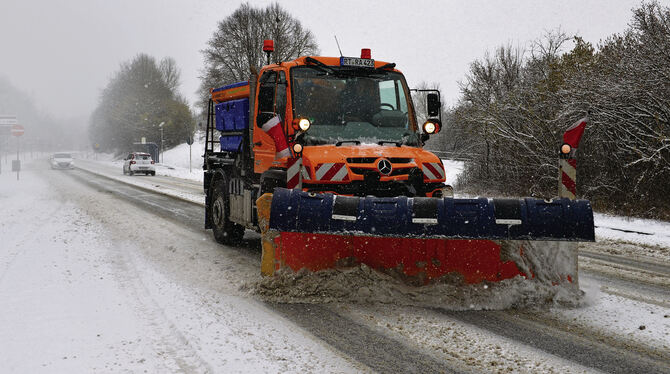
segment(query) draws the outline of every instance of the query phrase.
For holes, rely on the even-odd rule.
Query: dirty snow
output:
[[[365,304],[376,303],[428,307],[437,307],[450,310],[497,310],[550,304],[579,306],[581,293],[568,287],[556,287],[537,281],[531,281],[518,277],[495,283],[471,285],[447,283],[439,283],[421,287],[409,286],[388,275],[375,271],[364,265],[347,268],[310,272],[303,270],[295,273],[291,271],[280,271],[275,277],[265,277],[246,286],[250,293],[268,301],[288,303],[321,303],[340,302]]]

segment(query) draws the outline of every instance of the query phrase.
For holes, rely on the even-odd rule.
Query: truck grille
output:
[[[389,175],[390,176],[408,175],[414,170],[419,170],[415,167],[406,167],[404,168],[394,168]],[[377,174],[379,173],[377,169],[356,167],[351,167],[350,169],[352,173],[360,175],[365,175],[369,173],[373,173]]]
[[[347,158],[347,163],[356,164],[371,164],[376,162],[380,157],[353,157],[351,158]],[[413,162],[413,158],[404,158],[396,157],[394,158],[386,158],[393,164],[404,164]]]

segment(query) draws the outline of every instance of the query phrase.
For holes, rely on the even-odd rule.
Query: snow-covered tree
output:
[[[173,59],[167,58],[157,63],[154,58],[145,54],[140,54],[131,61],[122,64],[119,70],[103,90],[100,103],[91,116],[89,135],[92,143],[99,144],[101,151],[125,153],[144,136],[148,142],[159,143],[161,138],[160,132],[162,123],[164,144],[166,148],[182,143],[193,133],[195,122],[187,104],[176,90],[179,84],[179,71]]]

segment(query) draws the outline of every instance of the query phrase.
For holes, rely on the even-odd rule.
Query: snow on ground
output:
[[[190,153],[189,152],[189,146],[185,143],[179,145],[171,149],[165,151],[162,163],[175,168],[175,170],[180,170],[189,171],[189,154],[190,154],[191,166],[192,171],[198,174],[202,174],[204,142],[201,142],[196,139],[190,147]]]
[[[158,181],[160,177],[152,176],[137,175],[131,176],[123,175],[122,170],[123,161],[114,161],[111,157],[107,160],[81,159],[76,160],[75,164],[77,168],[83,169],[96,174],[128,184],[151,190],[159,193],[204,205],[205,199],[202,190],[201,178],[200,183],[195,184],[196,180],[185,178],[180,182],[178,177],[171,176],[165,171],[170,169],[159,164],[156,168],[157,176],[170,176],[172,183],[168,183],[164,180]],[[184,175],[183,170],[180,170],[173,175]],[[202,178],[202,170],[200,174]]]
[[[0,204],[2,211],[0,222],[0,346],[0,371],[4,373],[87,373],[135,372],[164,373],[189,372],[354,372],[367,370],[350,361],[252,299],[241,297],[237,283],[226,278],[241,274],[258,274],[250,269],[258,265],[235,255],[235,251],[224,251],[208,237],[155,217],[107,194],[100,194],[70,178],[67,171],[47,171],[45,162],[24,163],[19,182],[12,173],[0,173]]]
[[[670,222],[666,222],[657,220],[645,219],[617,216],[599,213],[594,213],[594,220],[596,227],[596,234],[599,238],[623,241],[648,245],[654,245],[666,247],[670,247]]]
[[[665,306],[656,305],[652,302],[642,302],[619,296],[610,292],[609,287],[605,287],[605,293],[599,289],[603,285],[596,281],[583,276],[580,282],[580,286],[587,294],[588,300],[583,307],[572,309],[554,309],[550,311],[551,315],[558,320],[570,323],[592,330],[594,334],[614,335],[622,339],[631,340],[638,346],[652,346],[666,352],[670,351],[670,309],[667,305],[668,299],[664,300]]]
[[[585,373],[593,370],[551,355],[547,355],[540,350],[531,346],[519,344],[475,326],[470,325],[429,309],[417,310],[416,308],[391,306],[380,308],[373,306],[365,306],[357,309],[342,307],[342,311],[361,323],[372,323],[380,329],[389,330],[400,340],[410,342],[424,349],[430,350],[434,354],[457,366],[462,365],[461,372],[526,373]]]
[[[462,173],[464,166],[464,162],[460,161],[456,161],[444,159],[442,161],[445,171],[446,183],[452,186],[456,185],[458,175]]]
[[[136,211],[111,196],[96,193],[67,178],[68,171],[44,171],[42,177],[31,172],[27,162],[18,182],[12,173],[0,174],[0,205],[3,209],[0,225],[0,301],[0,366],[6,372],[233,372],[248,371],[271,372],[350,372],[367,370],[341,356],[260,304],[237,287],[257,275],[257,263],[236,255],[234,250],[222,250],[208,235],[176,226],[149,214]],[[360,321],[371,321],[381,330],[418,347],[425,347],[450,361],[464,361],[481,371],[504,369],[523,372],[575,372],[583,369],[556,358],[548,358],[530,347],[521,348],[489,333],[458,324],[429,310],[389,305],[388,300],[369,308],[345,304],[350,316]],[[554,318],[581,328],[667,349],[669,327],[668,308],[599,291],[598,284],[582,281],[588,300],[581,308],[552,308]],[[99,161],[101,173],[123,178],[119,164]],[[640,229],[667,232],[663,222],[633,223]],[[124,178],[150,189],[152,177]],[[626,222],[623,218],[611,217],[604,221],[611,226]]]

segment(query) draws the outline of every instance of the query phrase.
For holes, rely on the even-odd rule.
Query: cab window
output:
[[[271,71],[263,74],[259,81],[258,101],[257,126],[260,127],[268,120],[277,115],[284,120],[286,109],[286,90],[287,84],[284,71],[279,72]]]

